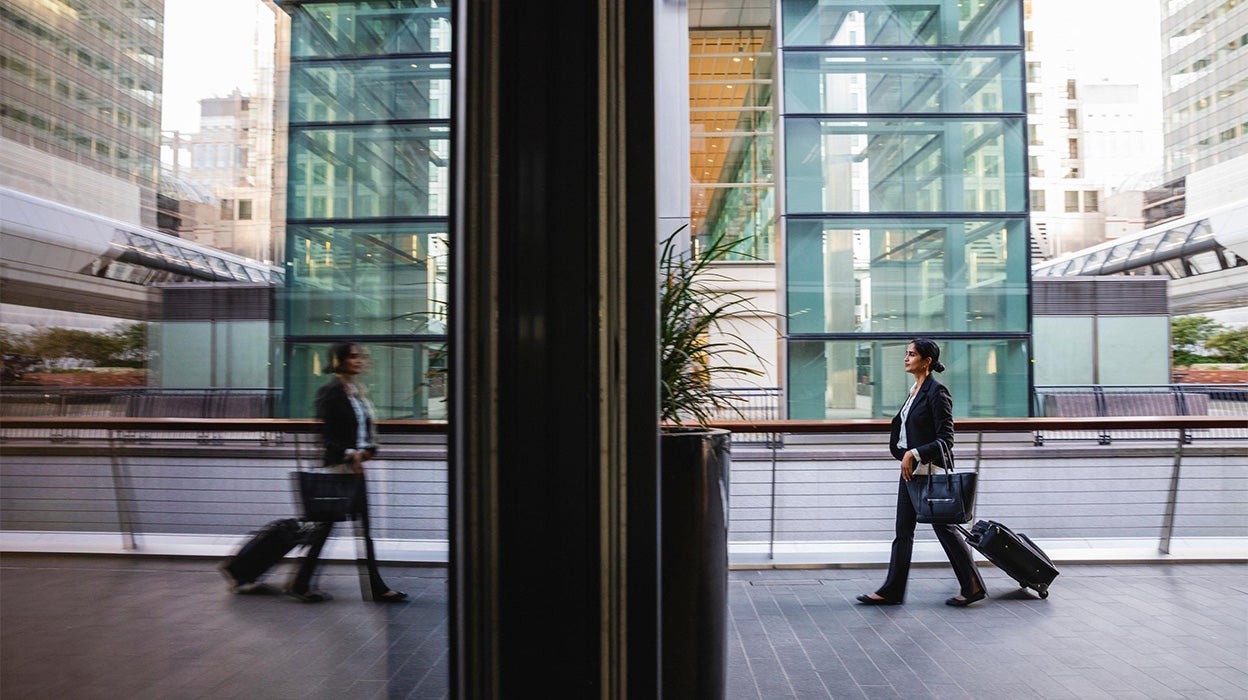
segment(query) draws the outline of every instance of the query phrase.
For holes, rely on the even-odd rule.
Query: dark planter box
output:
[[[730,462],[730,432],[722,430],[686,430],[664,433],[661,440],[662,470],[662,652],[664,697],[683,700],[721,700],[725,695],[726,674],[728,485]]]

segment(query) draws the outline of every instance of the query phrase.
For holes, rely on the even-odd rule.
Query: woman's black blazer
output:
[[[944,441],[948,449],[952,449],[954,434],[951,394],[945,386],[929,375],[920,387],[907,416],[906,425],[908,448],[902,449],[897,446],[900,435],[901,420],[900,411],[892,420],[889,446],[893,456],[900,461],[909,449],[918,449],[922,462],[943,465],[938,438]]]
[[[336,377],[318,391],[315,402],[317,419],[321,421],[321,432],[324,446],[323,463],[326,466],[340,465],[347,461],[345,453],[347,449],[356,447],[359,424],[341,379]],[[368,418],[368,427],[366,434],[372,435],[372,418]],[[375,453],[375,447],[370,451]]]

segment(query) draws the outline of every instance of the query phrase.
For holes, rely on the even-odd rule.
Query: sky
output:
[[[1043,5],[1043,11],[1051,17],[1061,18],[1061,33],[1057,40],[1062,41],[1084,80],[1119,82],[1137,82],[1156,96],[1159,106],[1161,97],[1161,73],[1160,0],[1033,0],[1033,6]]]
[[[199,121],[199,99],[229,95],[236,87],[246,95],[252,92],[255,57],[254,41],[257,17],[271,17],[271,13],[260,0],[165,0],[164,73],[162,108],[162,130],[170,131],[197,132]]]
[[[260,0],[165,0],[164,88],[162,130],[198,131],[198,99],[227,95],[236,87],[250,94],[255,60],[253,44],[257,17],[270,18],[271,13]],[[1068,45],[1071,56],[1087,80],[1140,83],[1148,94],[1154,95],[1160,110],[1160,0],[1035,0],[1036,8],[1063,18],[1061,40]]]

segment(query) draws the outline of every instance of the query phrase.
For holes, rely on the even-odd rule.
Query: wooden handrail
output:
[[[98,429],[103,430],[162,431],[176,430],[193,431],[240,431],[308,433],[320,431],[320,422],[313,419],[219,418],[187,418],[75,417],[0,417],[0,428]],[[447,432],[447,421],[396,420],[378,421],[378,432],[392,434],[443,434]]]
[[[1108,417],[955,419],[955,432],[1017,432],[1067,430],[1142,430],[1248,428],[1248,416],[1164,416],[1160,417]],[[838,433],[875,433],[889,431],[891,421],[879,419],[837,420],[715,421],[709,426],[745,433],[833,434]]]
[[[1163,416],[1156,417],[996,418],[956,419],[955,430],[962,432],[1018,432],[1064,430],[1155,430],[1248,428],[1248,416]],[[241,431],[316,432],[320,424],[314,419],[260,419],[150,418],[0,417],[0,428],[50,428],[69,429]],[[877,433],[889,430],[890,421],[879,419],[857,419],[853,420],[751,420],[713,421],[709,426],[744,433],[828,434],[847,433]],[[390,434],[445,434],[448,429],[447,421],[405,420],[379,420],[378,432]]]

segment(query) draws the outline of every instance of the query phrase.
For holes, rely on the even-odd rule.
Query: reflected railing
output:
[[[98,387],[22,386],[5,386],[0,392],[0,417],[164,417],[193,418],[271,418],[281,397],[281,389],[263,387],[259,388],[229,387],[178,388],[156,387]]]
[[[290,473],[320,463],[315,420],[3,417],[0,421],[0,549],[7,551],[106,552],[223,556],[263,523],[297,513]],[[1248,420],[1234,415],[1137,418],[959,419],[955,458],[959,467],[981,473],[977,516],[1000,520],[1038,541],[1056,560],[1176,557],[1204,559],[1248,559]],[[897,492],[897,469],[886,448],[889,421],[737,421],[715,423],[736,433],[776,435],[766,443],[734,445],[730,481],[730,553],[734,566],[866,564],[886,561]],[[448,476],[445,422],[381,421],[381,452],[369,471],[373,530],[382,560],[440,564],[447,563]],[[1124,435],[1170,433],[1170,441],[1117,439],[1107,446],[1096,437],[1107,430]],[[1058,430],[1089,437],[1055,443],[1036,438]],[[354,551],[343,548],[341,558],[354,558]]]

